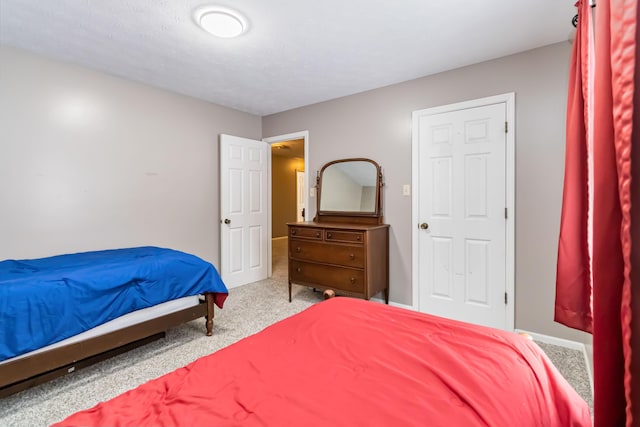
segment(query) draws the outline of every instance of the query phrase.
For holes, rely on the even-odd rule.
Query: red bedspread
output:
[[[368,426],[527,426],[563,427],[592,425],[587,405],[573,390],[534,343],[515,334],[454,321],[357,299],[333,298],[275,324],[259,333],[88,410],[74,414],[56,426]]]

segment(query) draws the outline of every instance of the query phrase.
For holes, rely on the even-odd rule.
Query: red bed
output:
[[[273,325],[259,333],[90,409],[75,414],[54,426],[428,426],[542,426],[549,427],[592,426],[588,406],[561,376],[542,351],[533,342],[512,333],[463,323],[357,299],[332,298]]]

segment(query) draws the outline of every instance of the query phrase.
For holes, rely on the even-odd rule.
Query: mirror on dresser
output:
[[[389,225],[383,224],[382,205],[382,169],[375,161],[364,158],[352,158],[332,161],[324,165],[317,175],[317,211],[313,221],[288,223],[289,253],[288,265],[289,299],[292,300],[292,284],[304,285],[319,290],[330,290],[339,295],[353,296],[368,299],[382,292],[386,304],[389,298],[388,273],[388,239]]]
[[[317,208],[315,220],[321,222],[329,221],[333,222],[338,221],[372,223],[382,223],[382,199],[381,195],[382,183],[382,174],[380,166],[373,160],[362,158],[335,160],[324,165],[317,176]]]

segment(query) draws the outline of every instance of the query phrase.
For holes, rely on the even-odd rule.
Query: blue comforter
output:
[[[99,251],[64,255],[32,260],[8,260],[0,262],[0,361],[37,349],[75,335],[130,312],[152,306],[170,300],[210,292],[227,294],[227,289],[213,265],[193,255],[173,250],[154,247],[135,248]],[[220,308],[224,298],[215,298]]]

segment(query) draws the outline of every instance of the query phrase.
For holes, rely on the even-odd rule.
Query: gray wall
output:
[[[261,138],[261,118],[251,115],[75,66],[52,61],[17,50],[0,47],[0,259],[36,257],[87,250],[144,245],[157,245],[188,251],[219,265],[219,156],[218,134],[225,133],[256,139]]]
[[[367,156],[382,164],[386,185],[384,191],[385,220],[391,225],[390,258],[391,300],[411,305],[411,197],[401,196],[402,185],[411,182],[411,111],[508,92],[516,92],[516,328],[587,342],[590,337],[553,323],[554,280],[564,157],[564,122],[570,45],[564,43],[262,118],[82,68],[49,60],[20,51],[0,46],[0,259],[44,256],[66,252],[147,244],[173,247],[194,253],[219,265],[218,133],[225,133],[256,139],[303,130],[310,130],[310,176],[330,159]],[[307,209],[311,218],[315,212],[315,198]]]
[[[564,162],[565,114],[570,44],[565,42],[519,54],[346,97],[263,117],[263,138],[303,130],[309,130],[309,173],[314,174],[324,163],[338,158],[367,157],[379,162],[383,168],[385,182],[384,195],[385,221],[390,224],[390,257],[391,301],[412,305],[411,197],[402,196],[402,185],[411,183],[411,112],[416,110],[510,92],[516,92],[516,328],[589,343],[590,336],[553,323],[553,306],[555,287],[555,270]],[[315,200],[311,200],[310,211],[315,209]]]

